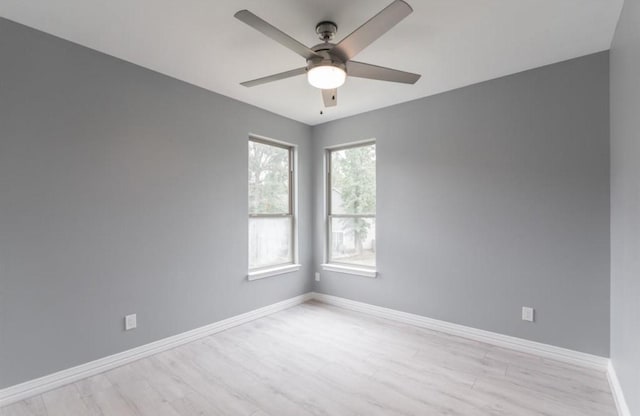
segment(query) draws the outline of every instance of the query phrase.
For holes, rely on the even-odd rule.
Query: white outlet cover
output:
[[[321,273],[317,272],[315,274],[315,279],[316,281],[320,281],[320,274]]]
[[[132,314],[130,315],[126,315],[125,318],[125,330],[128,331],[136,328],[137,326],[137,316],[136,314]]]
[[[524,321],[533,322],[534,320],[534,308],[530,307],[522,307],[522,320]]]

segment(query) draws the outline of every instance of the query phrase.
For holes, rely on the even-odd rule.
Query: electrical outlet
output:
[[[522,319],[523,321],[534,322],[534,308],[530,307],[522,307]]]
[[[125,330],[128,331],[136,328],[137,326],[137,315],[135,314],[125,315]]]
[[[320,281],[320,274],[321,273],[317,272],[315,274],[315,281]]]

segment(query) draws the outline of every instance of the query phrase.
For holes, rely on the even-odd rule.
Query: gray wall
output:
[[[323,271],[316,291],[603,356],[609,354],[609,125],[608,52],[604,52],[314,127],[313,132],[315,187],[322,190],[323,176],[321,160],[325,146],[375,137],[377,141],[378,206],[377,218],[378,280]],[[316,259],[321,263],[324,240],[323,196],[318,192],[315,203]],[[522,305],[536,307],[536,323],[524,323],[520,318]]]
[[[624,6],[611,50],[611,307],[611,358],[633,415],[640,415],[640,77],[640,2],[626,0]]]
[[[312,250],[306,239],[301,239],[301,272],[247,283],[247,134],[251,132],[299,144],[302,165],[309,164],[311,153],[309,127],[16,24],[0,18],[0,388],[124,350],[310,291]],[[311,171],[300,172],[300,235],[311,234]],[[123,332],[123,315],[137,312],[139,328],[133,332]]]

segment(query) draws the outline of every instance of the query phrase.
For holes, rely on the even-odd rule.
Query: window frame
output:
[[[289,261],[282,263],[272,264],[260,267],[252,268],[248,265],[248,280],[254,280],[299,270],[298,257],[297,214],[297,146],[293,144],[257,135],[250,134],[247,142],[247,146],[252,142],[284,149],[288,151],[288,184],[288,213],[283,213],[271,214],[265,213],[253,213],[249,212],[249,200],[247,199],[248,220],[247,223],[248,227],[252,218],[289,218],[291,224],[290,245],[291,257]],[[250,237],[247,232],[248,238],[247,250],[250,246]],[[247,189],[247,198],[249,198],[249,193]]]
[[[332,260],[331,256],[332,232],[332,219],[339,218],[371,218],[376,219],[377,213],[357,214],[333,214],[331,204],[332,203],[331,160],[332,152],[373,145],[376,145],[376,172],[377,170],[377,144],[375,139],[368,139],[366,140],[333,146],[325,148],[324,166],[325,174],[324,189],[325,187],[325,228],[324,263],[320,266],[323,270],[369,277],[377,277],[377,256],[376,259],[376,266],[370,266]],[[376,178],[376,188],[377,186],[377,176]]]

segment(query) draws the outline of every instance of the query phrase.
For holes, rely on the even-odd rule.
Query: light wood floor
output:
[[[330,306],[311,302],[240,326],[0,409],[0,416],[114,415],[118,416],[233,415],[259,416],[350,415],[552,415],[565,416],[616,415],[615,406],[604,373],[585,369],[427,330],[372,317]]]

